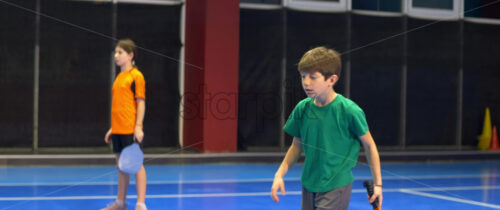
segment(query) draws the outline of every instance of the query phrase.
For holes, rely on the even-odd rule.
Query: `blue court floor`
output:
[[[278,164],[190,164],[188,165],[146,165],[148,180],[146,203],[149,209],[180,209],[184,210],[213,209],[221,210],[268,209],[278,209],[287,210],[300,209],[301,188],[300,181],[301,165],[295,165],[285,177],[286,196],[280,196],[281,201],[275,204],[270,197],[270,188]],[[406,163],[382,164],[384,192],[383,210],[461,209],[473,210],[486,209],[500,209],[500,162],[464,162],[462,163]],[[74,210],[99,209],[115,199],[117,187],[117,172],[113,166],[43,167],[5,167],[0,167],[0,209],[36,209],[43,210],[70,209]],[[366,191],[362,185],[362,181],[371,178],[367,165],[359,164],[354,170],[355,180],[349,209],[372,209],[366,199]],[[136,196],[135,185],[131,184],[128,193],[128,209],[134,209]]]

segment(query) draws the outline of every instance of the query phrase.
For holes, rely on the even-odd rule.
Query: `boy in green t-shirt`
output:
[[[380,207],[382,203],[382,182],[379,157],[376,145],[369,131],[363,110],[355,103],[334,91],[333,87],[339,79],[341,68],[341,60],[338,52],[324,47],[317,47],[305,53],[299,62],[298,69],[301,75],[303,88],[308,97],[298,103],[290,115],[284,127],[285,132],[294,137],[293,142],[275,176],[271,190],[271,196],[274,201],[279,202],[277,191],[281,190],[282,195],[285,195],[285,190],[283,177],[304,150],[305,158],[301,179],[302,187],[302,210],[327,209],[343,210],[348,209],[353,180],[352,168],[356,165],[361,142],[364,148],[374,182],[374,195],[368,199],[371,204],[378,198]]]

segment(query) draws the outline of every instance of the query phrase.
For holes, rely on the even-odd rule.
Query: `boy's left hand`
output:
[[[279,202],[278,191],[279,189],[281,192],[281,193],[283,196],[286,195],[285,189],[285,185],[282,177],[280,176],[278,176],[274,178],[271,190],[271,197],[275,202]]]
[[[380,186],[374,186],[373,191],[374,191],[372,197],[367,196],[369,200],[369,202],[370,204],[374,202],[378,197],[378,203],[379,205],[377,206],[381,207],[382,205],[383,196],[382,195],[382,187]]]
[[[142,129],[142,127],[136,126],[134,132],[134,138],[140,143],[142,143],[144,137],[144,133]]]

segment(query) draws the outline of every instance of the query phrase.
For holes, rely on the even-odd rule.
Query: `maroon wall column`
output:
[[[185,88],[183,108],[180,113],[183,118],[183,147],[193,147],[204,152],[236,152],[237,134],[238,71],[239,47],[239,1],[229,0],[187,0],[186,5],[185,61]]]

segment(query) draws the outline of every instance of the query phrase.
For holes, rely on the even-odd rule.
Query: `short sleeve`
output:
[[[292,136],[301,138],[300,130],[302,118],[301,108],[300,109],[301,103],[299,103],[294,109],[290,115],[286,123],[283,128],[286,133]]]
[[[135,98],[140,98],[145,99],[145,80],[143,74],[138,71],[136,72],[138,73],[134,74],[135,92]]]
[[[368,131],[369,130],[365,115],[362,109],[358,107],[357,107],[352,111],[351,116],[350,129],[356,137],[359,137],[365,135]]]

